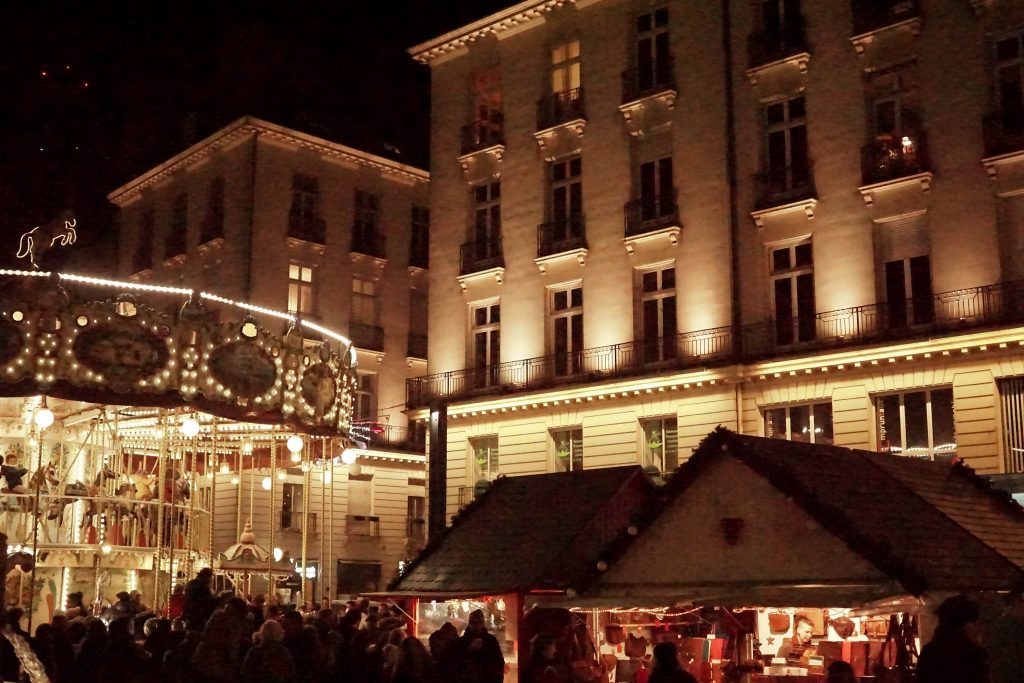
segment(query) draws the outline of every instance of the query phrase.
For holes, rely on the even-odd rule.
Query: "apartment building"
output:
[[[121,187],[107,197],[120,208],[119,272],[134,281],[192,288],[316,322],[349,336],[357,349],[358,381],[355,410],[356,436],[367,447],[359,449],[359,463],[367,472],[380,470],[379,476],[349,472],[333,480],[334,502],[326,508],[337,512],[335,546],[339,559],[382,564],[385,583],[401,559],[408,557],[407,540],[417,542],[423,536],[423,470],[424,426],[408,423],[404,411],[405,380],[425,372],[429,226],[428,173],[416,168],[251,117],[243,117]],[[277,502],[311,494],[320,506],[319,493],[301,493],[302,475],[296,472],[273,484]],[[234,543],[246,515],[240,512],[217,528],[216,542]],[[255,311],[263,326],[284,335],[289,324],[269,313]],[[294,541],[283,516],[277,523],[278,539]],[[261,530],[270,522],[270,512],[262,508],[253,523]],[[234,486],[229,474],[218,483],[229,497]],[[322,340],[309,337],[303,343],[317,344]],[[266,493],[257,485],[256,497]]]
[[[410,416],[447,419],[446,443],[432,445],[431,464],[444,462],[448,516],[494,476],[639,463],[657,472],[673,469],[718,423],[747,433],[946,459],[960,457],[982,473],[1020,472],[1024,462],[1024,4],[999,0],[728,0],[721,2],[622,0],[528,0],[410,49],[411,56],[431,67],[433,93],[431,207],[434,224],[428,373],[408,382]]]

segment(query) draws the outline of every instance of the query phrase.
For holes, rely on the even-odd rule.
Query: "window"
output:
[[[352,322],[364,325],[377,326],[379,322],[379,303],[376,294],[376,283],[373,279],[354,275],[352,283]]]
[[[655,362],[674,359],[676,355],[677,330],[675,272],[674,266],[639,273],[640,317],[640,332],[643,345],[644,362]]]
[[[481,259],[493,258],[501,255],[501,232],[500,181],[474,186],[474,230],[475,252],[476,258]]]
[[[572,40],[556,46],[551,49],[551,93],[556,94],[565,93],[579,88],[581,83],[580,70],[580,45],[579,40]]]
[[[1015,134],[1024,133],[1024,33],[996,41],[995,48],[995,79],[998,110],[1004,134]]]
[[[674,471],[679,465],[678,456],[677,421],[675,417],[645,419],[642,423],[643,433],[643,467],[654,468],[661,472],[667,472]]]
[[[641,93],[657,86],[668,85],[671,81],[671,66],[669,50],[668,15],[668,8],[664,7],[651,12],[639,15],[636,22],[635,56],[637,71],[637,84]]]
[[[302,523],[303,501],[304,492],[302,483],[297,483],[285,482],[282,487],[281,518],[281,529],[290,529],[301,530]]]
[[[472,82],[473,94],[474,120],[471,126],[474,148],[480,148],[501,143],[503,123],[501,83],[500,73],[496,67],[475,74]]]
[[[1012,377],[997,380],[1001,402],[1004,466],[1004,473],[1024,473],[1024,377]]]
[[[428,334],[428,292],[418,289],[412,289],[410,293],[409,318],[409,335],[407,356],[426,359]]]
[[[354,421],[363,421],[374,420],[376,416],[376,373],[358,371],[354,396],[353,417]]]
[[[876,140],[891,141],[900,141],[903,136],[911,136],[915,138],[920,131],[919,110],[917,98],[917,64],[912,62],[867,74],[867,82],[871,120],[871,133]]]
[[[217,178],[210,182],[207,194],[207,201],[206,212],[201,226],[200,243],[204,244],[214,239],[223,238],[224,220],[224,178]]]
[[[767,175],[767,191],[771,196],[800,189],[809,185],[810,179],[806,123],[805,99],[803,95],[767,104],[764,111],[765,120]]]
[[[310,316],[315,314],[315,299],[313,289],[313,268],[292,261],[289,266],[288,301],[288,310],[291,314]]]
[[[934,300],[932,289],[930,269],[928,219],[927,214],[918,214],[876,224],[877,256],[881,281],[880,299],[884,301],[884,324],[890,329],[902,329],[916,325],[928,324],[934,321]]]
[[[816,310],[814,292],[813,258],[811,241],[807,241],[788,246],[771,248],[771,274],[776,343],[784,345],[814,340],[816,333]]]
[[[481,387],[490,386],[498,382],[498,374],[500,359],[500,304],[494,303],[477,306],[471,309],[472,367],[476,371],[471,374],[472,382],[475,387]]]
[[[470,439],[470,447],[476,481],[490,481],[496,478],[499,473],[498,444],[498,436],[485,437]]]
[[[552,430],[551,435],[555,453],[555,459],[556,471],[578,471],[583,469],[583,432],[581,428]]]
[[[292,203],[289,215],[289,232],[290,236],[308,241],[323,243],[325,235],[325,226],[319,215],[319,179],[314,176],[296,173],[293,177],[292,188]]]
[[[640,210],[642,222],[674,215],[675,211],[675,192],[673,174],[673,161],[671,157],[665,157],[642,163],[639,168]]]
[[[172,218],[169,232],[165,240],[164,259],[168,259],[185,253],[186,249],[188,202],[187,194],[181,193],[175,197],[172,213]]]
[[[764,409],[764,436],[770,438],[829,445],[833,444],[833,424],[831,403],[818,403],[816,404],[771,408]]]
[[[133,273],[151,269],[153,256],[153,235],[155,227],[155,216],[152,209],[146,209],[142,214],[139,227],[137,234],[137,240],[132,265]]]
[[[406,538],[421,541],[425,538],[426,524],[426,500],[424,496],[415,496],[409,495],[407,501]]]
[[[952,388],[907,392],[876,397],[875,404],[879,444],[879,451],[931,459],[951,459],[956,453],[956,443]]]
[[[581,176],[582,162],[580,157],[576,156],[566,160],[550,163],[550,233],[546,237],[549,241],[547,253],[557,253],[573,247],[583,235],[583,216]]]
[[[354,218],[352,240],[352,251],[377,255],[377,229],[379,205],[379,199],[377,195],[356,189],[355,195]]]
[[[800,8],[800,0],[762,0],[762,8],[761,13],[763,30],[770,35],[780,35],[789,27],[799,25],[801,15]]]
[[[583,290],[581,284],[567,288],[550,290],[550,322],[551,346],[554,357],[554,374],[563,376],[577,373],[582,371],[584,343],[583,336]]]
[[[409,265],[414,267],[425,268],[429,267],[429,229],[430,223],[428,207],[414,205],[411,210],[411,229]]]
[[[347,493],[348,511],[349,516],[372,516],[373,512],[372,499],[373,477],[368,474],[357,474],[349,473],[348,478],[348,489]]]

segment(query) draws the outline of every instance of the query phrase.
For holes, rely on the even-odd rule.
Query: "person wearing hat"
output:
[[[459,683],[503,683],[505,662],[497,639],[487,631],[483,610],[476,609],[469,614],[467,627],[459,640],[456,658],[459,664],[457,669],[460,673]]]
[[[116,594],[117,600],[111,608],[114,616],[117,617],[131,617],[134,613],[130,598],[130,594],[124,590]]]
[[[947,599],[935,609],[939,624],[931,641],[922,649],[917,666],[917,683],[991,683],[991,679],[987,654],[982,646],[977,624],[979,613],[978,607],[966,596],[961,594]]]

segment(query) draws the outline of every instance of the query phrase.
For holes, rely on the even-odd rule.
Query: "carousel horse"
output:
[[[65,210],[50,222],[36,227],[23,234],[20,238],[17,258],[23,258],[28,257],[33,267],[38,268],[37,260],[59,241],[61,246],[67,246],[74,243],[77,239],[76,226],[76,220],[69,211]]]
[[[153,476],[141,470],[128,476],[132,487],[132,498],[135,502],[131,504],[133,517],[138,522],[138,528],[144,536],[146,545],[151,543],[154,523],[152,516],[153,506],[146,504],[155,499]]]

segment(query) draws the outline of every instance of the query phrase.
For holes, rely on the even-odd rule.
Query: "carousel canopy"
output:
[[[264,573],[268,572],[289,574],[294,572],[294,568],[287,560],[275,560],[270,552],[257,543],[251,522],[247,520],[238,542],[232,545],[219,555],[215,563],[215,568],[225,573]]]

